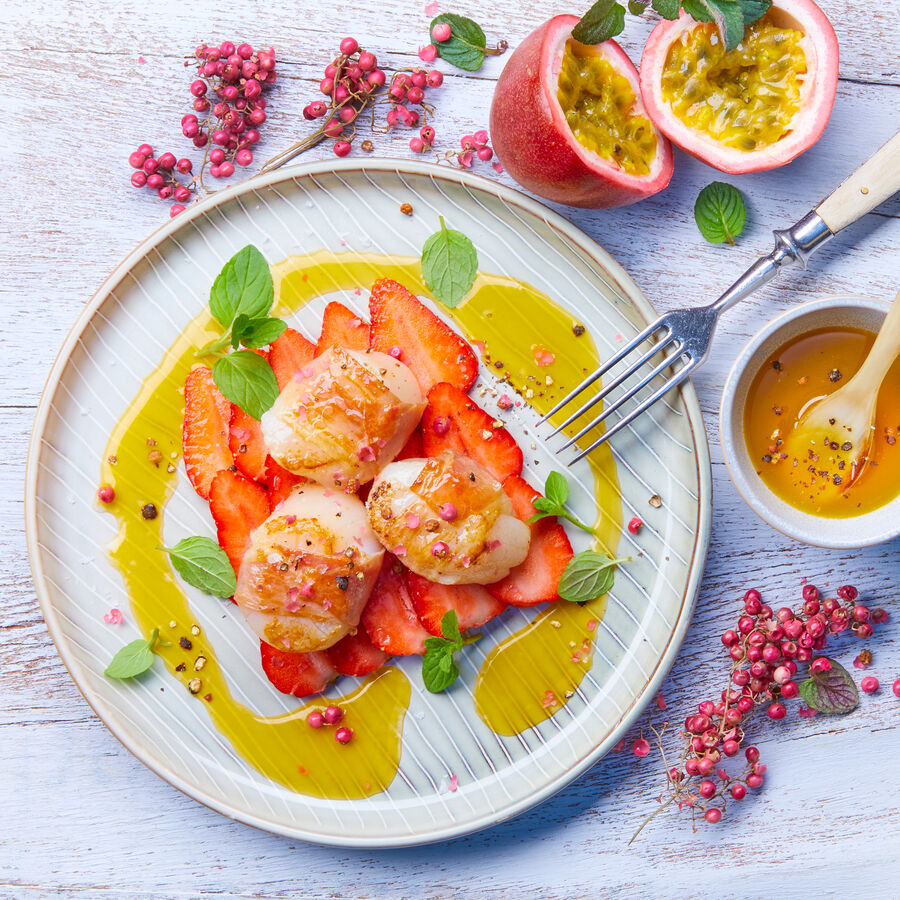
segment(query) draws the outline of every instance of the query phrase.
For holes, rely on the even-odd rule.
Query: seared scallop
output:
[[[352,492],[369,481],[398,454],[417,425],[425,406],[425,400],[413,374],[403,363],[389,355],[375,351],[361,352],[332,347],[301,369],[285,387],[271,409],[262,416],[261,426],[270,453],[284,468],[317,482]]]
[[[306,652],[327,648],[355,629],[378,575],[384,552],[368,524],[365,506],[357,497],[314,484],[304,484],[297,487],[278,509],[253,532],[241,565],[234,598],[253,630],[271,646],[292,652]]]
[[[530,528],[514,516],[512,504],[498,481],[479,465],[466,457],[447,451],[437,458],[401,460],[386,466],[375,480],[367,502],[371,528],[384,546],[401,559],[410,570],[432,581],[444,584],[480,583],[487,584],[501,579],[526,558],[530,541]]]

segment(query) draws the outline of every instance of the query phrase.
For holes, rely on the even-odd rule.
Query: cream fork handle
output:
[[[852,174],[827,198],[815,209],[833,234],[838,232],[872,210],[900,190],[900,131]]]

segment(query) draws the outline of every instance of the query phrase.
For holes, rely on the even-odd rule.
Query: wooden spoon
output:
[[[834,452],[836,444],[842,457],[850,466],[850,476],[844,482],[845,487],[857,477],[863,469],[873,434],[877,397],[884,378],[900,352],[900,293],[899,291],[869,353],[859,370],[845,385],[822,399],[816,400],[802,410],[790,440],[793,447],[829,448]]]

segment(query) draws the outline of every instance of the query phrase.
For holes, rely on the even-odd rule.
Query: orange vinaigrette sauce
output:
[[[204,703],[212,721],[239,754],[265,776],[303,794],[340,800],[375,795],[390,786],[399,765],[403,722],[410,698],[410,682],[398,668],[388,665],[339,700],[355,736],[352,742],[337,748],[331,729],[313,730],[306,725],[307,714],[328,704],[320,698],[284,715],[264,718],[236,700],[204,634],[190,632],[196,618],[166,556],[162,551],[162,515],[144,520],[140,508],[152,502],[162,514],[178,482],[174,461],[180,456],[184,378],[196,361],[195,349],[220,336],[220,329],[204,309],[175,341],[120,419],[109,438],[101,468],[101,482],[114,486],[117,500],[106,509],[118,518],[119,532],[108,552],[123,578],[137,624],[146,635],[156,626],[170,646],[157,649],[167,669],[187,687],[193,678],[200,680],[196,701]],[[596,349],[588,334],[575,337],[572,317],[535,289],[515,280],[491,275],[479,275],[466,303],[449,313],[465,334],[501,362],[512,386],[526,393],[528,403],[541,413],[597,364]],[[582,606],[561,602],[538,614],[533,622],[495,647],[484,663],[475,686],[476,708],[487,725],[501,734],[514,734],[547,718],[560,709],[590,667],[593,631],[602,616],[605,597]],[[272,266],[276,295],[275,315],[288,316],[319,295],[338,290],[367,289],[379,277],[395,278],[417,294],[427,294],[418,259],[345,252],[321,251]],[[622,511],[614,463],[606,446],[591,459],[597,505],[597,547],[613,555],[621,530]],[[553,350],[555,362],[538,370],[534,356],[545,348]],[[157,466],[147,459],[149,450],[161,450],[163,460]],[[178,642],[182,636],[191,640],[190,651]],[[194,668],[199,655],[207,660],[200,670]],[[552,389],[545,387],[547,374],[554,382]],[[247,653],[259,653],[254,643]]]
[[[767,359],[751,383],[745,407],[744,430],[747,448],[759,476],[776,495],[799,510],[824,517],[843,518],[864,514],[884,505],[900,493],[900,359],[894,363],[881,387],[868,459],[858,476],[850,481],[849,465],[824,449],[818,452],[808,450],[803,459],[787,452],[789,438],[804,406],[833,392],[856,373],[874,343],[875,335],[866,330],[847,328],[823,328],[804,334],[781,347]]]

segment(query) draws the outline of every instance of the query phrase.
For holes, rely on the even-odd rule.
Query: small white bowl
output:
[[[855,296],[830,296],[795,306],[769,322],[748,343],[733,364],[724,387],[719,420],[722,451],[730,475],[739,492],[753,511],[771,526],[786,535],[808,544],[828,548],[859,548],[884,542],[900,535],[900,496],[870,513],[848,518],[826,518],[805,513],[783,501],[768,488],[757,474],[746,446],[743,424],[746,398],[752,382],[766,358],[793,338],[816,329],[831,326],[847,326],[879,331],[890,304],[880,300]]]

